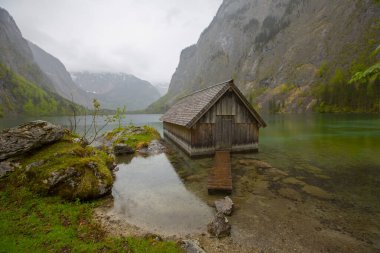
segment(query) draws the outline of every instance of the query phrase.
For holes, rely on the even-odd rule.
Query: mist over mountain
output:
[[[160,97],[159,91],[151,84],[132,75],[121,73],[113,73],[103,72],[99,73],[89,72],[72,72],[71,74],[74,81],[78,86],[92,96],[99,100],[103,108],[111,109],[115,109],[118,107],[126,106],[128,111],[145,109],[150,104]]]
[[[158,90],[148,82],[131,75],[126,74],[79,72],[73,73],[76,82],[73,81],[72,76],[61,61],[35,44],[24,39],[15,21],[5,9],[0,8],[0,115],[26,114],[31,115],[71,114],[71,99],[76,103],[91,108],[93,97],[100,101],[102,108],[114,109],[126,105],[128,110],[142,110],[161,96]]]
[[[20,114],[33,115],[47,115],[70,114],[72,103],[58,94],[56,87],[56,83],[43,71],[35,60],[33,53],[29,45],[28,41],[24,39],[14,20],[5,9],[0,7],[0,116]],[[33,46],[34,50],[37,47]],[[76,105],[72,105],[78,108]]]
[[[14,72],[37,84],[39,86],[48,90],[55,91],[51,81],[42,71],[34,60],[33,54],[28,44],[27,40],[24,39],[15,21],[6,10],[0,7],[0,62],[9,68]]]
[[[347,84],[354,73],[374,64],[379,57],[370,55],[380,42],[380,5],[372,0],[274,0],[262,1],[240,0],[224,0],[211,24],[204,30],[196,44],[188,47],[182,51],[179,64],[171,80],[168,93],[148,108],[149,112],[162,112],[175,102],[180,97],[194,91],[232,78],[244,93],[257,108],[264,111],[283,112],[328,111],[366,111],[377,110],[376,93],[370,86],[363,87]],[[370,103],[366,97],[368,93],[372,94]]]
[[[83,90],[78,87],[73,81],[70,74],[66,69],[62,62],[39,47],[31,42],[28,42],[29,46],[32,51],[34,60],[40,68],[47,76],[51,80],[55,90],[58,94],[67,99],[72,100],[77,103],[83,105],[87,107],[91,107],[91,103],[92,99],[90,95]]]
[[[154,83],[153,85],[159,92],[161,96],[165,95],[168,91],[169,85],[169,83]]]

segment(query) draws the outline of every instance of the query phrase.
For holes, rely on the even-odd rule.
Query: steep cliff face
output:
[[[52,86],[51,82],[41,70],[33,59],[33,55],[27,41],[23,37],[14,20],[9,14],[6,10],[0,7],[0,63],[1,63],[8,67],[14,72],[37,84],[41,87],[49,90],[54,91],[54,87]]]
[[[111,73],[103,72],[105,73],[82,72],[73,72],[72,75],[75,82],[92,97],[96,98],[101,104],[103,108],[112,109],[121,108],[125,105],[128,111],[145,109],[147,106],[160,97],[158,90],[151,84],[132,75],[121,73]]]
[[[54,83],[37,64],[27,41],[23,37],[15,22],[6,10],[0,8],[0,116],[5,116],[18,114],[37,115],[47,115],[70,114],[72,106],[76,106],[78,111],[82,109],[57,94]]]
[[[69,100],[72,100],[77,103],[88,107],[92,107],[91,97],[83,90],[78,87],[73,81],[70,74],[66,69],[62,62],[39,47],[31,42],[27,42],[32,52],[34,60],[40,68],[47,76],[51,81],[57,94]]]
[[[168,94],[149,107],[150,111],[162,111],[179,97],[197,89],[202,88],[232,78],[253,103],[262,110],[270,109],[280,111],[302,111],[313,110],[319,101],[314,88],[334,75],[336,68],[344,69],[347,75],[351,74],[352,62],[363,62],[370,59],[365,60],[380,40],[379,7],[373,0],[263,0],[224,0],[215,17],[209,26],[201,35],[196,45],[192,45],[182,51],[179,64],[171,80]],[[321,68],[327,68],[326,75],[321,75]]]

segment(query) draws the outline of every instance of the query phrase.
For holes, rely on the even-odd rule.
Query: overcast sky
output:
[[[8,10],[14,18],[24,37],[33,42],[62,61],[69,71],[81,71],[85,70],[94,71],[126,72],[151,82],[169,82],[178,63],[181,50],[197,41],[201,32],[207,27],[215,15],[222,0],[32,0],[0,0],[0,6]]]

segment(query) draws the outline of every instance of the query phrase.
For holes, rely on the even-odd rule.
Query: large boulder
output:
[[[45,121],[38,120],[23,124],[17,127],[6,129],[0,132],[0,161],[8,158],[14,156],[20,155],[42,146],[59,140],[63,138],[65,131],[62,127],[54,125],[50,123]]]
[[[228,220],[222,212],[217,212],[212,222],[208,224],[208,232],[212,235],[217,237],[218,238],[228,236],[230,235],[231,227]]]
[[[76,143],[73,149],[65,147],[67,150],[51,154],[48,150],[39,150],[36,154],[29,158],[32,162],[25,165],[24,170],[26,180],[25,184],[32,190],[40,194],[47,195],[58,195],[66,199],[73,200],[78,198],[84,200],[98,198],[107,194],[111,191],[113,180],[109,167],[113,162],[112,158],[108,158],[105,154],[91,147],[78,147]],[[52,149],[57,149],[56,146],[63,145],[58,143],[53,145]],[[35,157],[40,157],[43,159],[34,161]]]

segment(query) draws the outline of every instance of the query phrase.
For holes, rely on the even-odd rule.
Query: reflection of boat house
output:
[[[197,91],[181,99],[170,108],[162,117],[164,128],[164,136],[170,139],[191,156],[204,155],[210,155],[214,154],[216,150],[228,150],[233,152],[248,151],[258,151],[258,144],[259,128],[267,126],[265,122],[253,108],[243,95],[231,80],[208,88]]]

